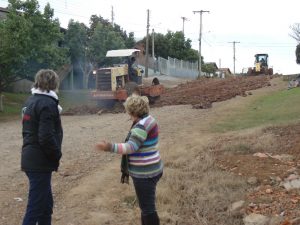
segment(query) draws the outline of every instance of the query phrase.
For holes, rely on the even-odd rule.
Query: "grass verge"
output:
[[[239,110],[234,111],[224,120],[218,121],[212,126],[212,130],[218,132],[234,131],[239,130],[265,125],[279,125],[283,124],[292,123],[300,120],[300,106],[299,102],[300,96],[300,88],[296,88],[288,90],[284,90],[270,94],[270,95],[260,97],[255,99],[243,108],[239,108]]]
[[[0,113],[0,122],[15,119],[20,117],[18,117],[21,113],[21,109],[26,100],[30,95],[29,93],[23,94],[25,93],[9,93],[5,92],[4,94],[3,92],[4,97],[3,101],[4,111]],[[60,91],[58,95],[60,100],[60,105],[63,107],[64,111],[70,108],[75,107],[81,105],[88,105],[95,104],[90,98],[89,92],[91,92],[88,90],[77,90],[73,91]]]

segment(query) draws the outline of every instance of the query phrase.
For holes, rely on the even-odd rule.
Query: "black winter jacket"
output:
[[[23,111],[23,116],[22,121],[23,127],[22,131],[23,139],[21,162],[21,168],[23,171],[34,172],[46,172],[57,171],[59,165],[59,161],[62,155],[61,151],[61,147],[63,135],[63,129],[62,131],[61,121],[58,109],[58,100],[50,96],[39,94],[35,94],[30,96],[24,106]]]

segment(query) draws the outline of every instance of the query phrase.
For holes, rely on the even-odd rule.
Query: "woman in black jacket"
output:
[[[29,180],[29,191],[27,209],[23,221],[23,225],[51,225],[51,221],[53,205],[53,200],[51,186],[51,180],[52,172],[57,170],[59,166],[59,162],[62,155],[61,148],[63,133],[60,116],[61,108],[58,103],[58,95],[54,92],[58,89],[59,81],[58,75],[53,70],[41,70],[36,74],[34,86],[31,90],[32,94],[26,102],[22,111],[22,127],[23,142],[21,160],[21,168],[26,174]]]

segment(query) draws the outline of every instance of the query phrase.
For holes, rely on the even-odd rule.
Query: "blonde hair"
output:
[[[140,117],[140,118],[146,114],[150,113],[149,112],[150,107],[149,106],[149,101],[147,97],[145,96],[133,95],[129,97],[128,97],[125,102],[124,105],[126,112],[131,115],[134,116]]]
[[[54,91],[58,89],[59,85],[59,78],[57,74],[52,70],[48,69],[40,69],[35,76],[34,88],[40,89],[41,91],[45,91],[49,92],[50,90]]]

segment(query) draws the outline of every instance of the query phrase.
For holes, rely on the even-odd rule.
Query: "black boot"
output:
[[[142,225],[160,225],[160,221],[157,213],[156,212],[154,213],[142,216]]]

